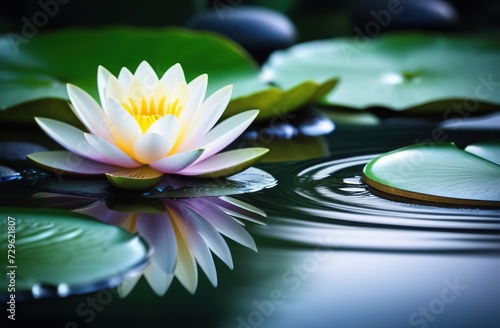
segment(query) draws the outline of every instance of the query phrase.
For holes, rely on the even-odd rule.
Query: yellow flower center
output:
[[[122,106],[134,117],[144,134],[152,124],[162,117],[168,115],[173,115],[178,117],[182,109],[182,105],[179,104],[179,99],[172,103],[165,105],[165,95],[160,100],[156,106],[154,99],[150,98],[149,104],[145,97],[143,97],[137,102],[128,97],[128,102],[122,102]]]

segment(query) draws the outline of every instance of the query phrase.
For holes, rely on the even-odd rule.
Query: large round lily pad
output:
[[[460,149],[452,142],[432,144],[418,144],[402,148],[379,156],[370,161],[363,169],[363,181],[376,190],[389,194],[415,200],[447,204],[481,206],[500,206],[500,165],[490,160],[489,154],[500,152],[500,143],[480,143],[466,147],[465,151]],[[481,155],[486,155],[484,159]]]
[[[14,278],[15,297],[16,301],[24,299],[85,293],[117,285],[126,278],[140,273],[147,264],[150,251],[143,239],[123,229],[106,224],[84,215],[63,210],[8,207],[2,207],[0,225],[3,232],[0,238],[0,256],[10,262],[0,268],[2,289],[0,296],[1,301],[10,299],[10,292],[6,288]]]
[[[358,109],[364,109],[370,107],[383,107],[398,111],[411,109],[422,110],[426,112],[437,111],[445,118],[459,115],[466,116],[488,110],[500,103],[500,42],[477,37],[453,36],[437,34],[411,33],[389,33],[377,38],[359,36],[307,42],[273,54],[263,68],[263,78],[283,88],[287,88],[301,81],[310,80],[320,83],[332,78],[339,78],[340,82],[323,100],[326,104]]]
[[[297,108],[322,96],[334,86],[335,80],[326,81],[322,86],[311,81],[298,83],[290,90],[283,90],[265,83],[260,80],[258,67],[251,57],[235,43],[214,33],[187,30],[176,28],[154,29],[123,28],[69,29],[39,35],[26,43],[21,43],[10,34],[0,37],[0,109],[14,108],[15,112],[9,111],[8,116],[0,111],[0,119],[17,120],[32,120],[33,115],[50,115],[54,118],[74,122],[73,114],[65,103],[69,99],[64,85],[69,82],[78,86],[87,91],[97,99],[97,67],[101,64],[117,76],[122,66],[134,71],[142,60],[148,61],[160,76],[173,64],[181,63],[188,81],[205,72],[209,75],[208,90],[209,94],[228,84],[234,84],[232,100],[227,109],[226,116],[243,110],[257,108],[261,110],[259,118],[268,118]],[[37,104],[32,102],[41,100],[45,102]]]
[[[124,190],[111,187],[108,181],[104,178],[86,178],[56,177],[44,178],[36,184],[35,190],[39,192],[49,192],[61,194],[97,197],[117,197],[125,199],[136,199],[141,197],[154,198],[172,198],[209,197],[216,197],[248,193],[259,191],[263,189],[274,187],[277,183],[276,179],[270,174],[260,169],[254,167],[250,167],[244,171],[229,177],[214,179],[196,178],[185,176],[169,175],[165,175],[162,180],[154,187],[147,190],[135,191]]]

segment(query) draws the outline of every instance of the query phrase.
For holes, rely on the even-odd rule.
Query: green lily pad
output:
[[[388,194],[415,200],[460,205],[483,206],[500,206],[500,165],[471,153],[460,149],[453,143],[448,143],[424,144],[418,144],[395,150],[377,157],[366,164],[363,170],[363,181],[373,188]],[[477,144],[472,148],[476,154],[480,155],[500,152],[500,144],[496,142],[485,144]]]
[[[351,37],[306,42],[282,51],[275,52],[263,66],[263,78],[285,89],[302,81],[311,80],[320,83],[333,78],[340,78],[339,85],[323,99],[325,104],[358,109],[373,107],[383,107],[397,111],[410,110],[439,113],[450,117],[459,115],[463,117],[493,109],[500,104],[500,42],[472,37],[417,33],[387,33],[375,39]],[[447,108],[451,111],[443,113]]]
[[[275,111],[282,112],[291,111],[326,94],[335,84],[334,79],[321,84],[310,82],[300,81],[289,90],[282,90],[264,83],[260,79],[258,66],[248,54],[231,40],[210,32],[191,31],[178,28],[152,29],[123,28],[69,29],[39,35],[25,44],[16,44],[8,34],[0,38],[0,109],[16,109],[9,113],[9,120],[22,121],[37,115],[54,118],[68,122],[75,122],[74,116],[68,105],[56,100],[68,100],[65,85],[69,82],[80,87],[98,99],[97,84],[97,68],[100,64],[117,75],[122,67],[126,67],[133,71],[141,61],[147,60],[160,76],[173,64],[181,63],[188,81],[205,72],[209,75],[208,94],[228,84],[233,84],[233,95],[225,116],[246,110],[256,108],[260,109],[259,119],[264,119],[276,115]]]
[[[10,284],[9,272],[14,272],[16,300],[54,296],[64,296],[89,292],[115,286],[125,279],[141,272],[147,264],[150,251],[145,242],[138,236],[116,227],[105,224],[88,216],[63,210],[8,207],[1,207],[3,217],[0,224],[3,232],[0,238],[0,256],[10,262],[0,268],[1,277],[0,281],[4,287]],[[0,297],[4,301],[10,297],[10,293],[3,287]],[[6,232],[13,231],[12,235]]]
[[[216,197],[250,193],[274,187],[278,181],[270,174],[260,169],[254,167],[250,167],[244,171],[226,178],[214,179],[191,178],[180,176],[167,176],[160,184],[164,183],[166,187],[159,193],[152,193],[144,196],[148,198],[181,198],[204,197]]]
[[[76,178],[61,176],[45,178],[35,184],[34,189],[39,192],[48,192],[61,194],[87,196],[92,197],[116,197],[126,199],[136,199],[141,197],[156,198],[182,198],[214,196],[215,197],[255,192],[264,189],[274,187],[277,182],[273,176],[262,170],[254,167],[250,167],[244,171],[226,178],[211,179],[190,177],[186,176],[167,175],[153,188],[141,191],[123,190],[111,187],[108,181],[104,178]]]
[[[481,157],[500,165],[500,140],[492,140],[488,141],[469,145],[465,148],[465,152],[466,151]]]

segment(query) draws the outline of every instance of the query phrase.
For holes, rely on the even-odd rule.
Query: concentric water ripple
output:
[[[446,207],[433,204],[417,204],[404,200],[390,199],[375,193],[361,181],[362,170],[365,164],[377,155],[366,155],[319,162],[300,163],[289,167],[286,171],[281,168],[279,174],[271,172],[278,176],[278,187],[268,193],[260,200],[259,205],[270,214],[268,227],[257,232],[269,237],[309,244],[349,248],[440,251],[451,250],[469,251],[486,249],[500,251],[500,208],[493,209]]]

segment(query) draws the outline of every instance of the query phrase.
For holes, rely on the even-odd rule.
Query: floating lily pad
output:
[[[467,116],[492,109],[500,103],[500,45],[498,41],[481,39],[480,37],[464,37],[417,33],[391,33],[376,38],[360,37],[349,37],[307,42],[273,54],[263,68],[263,78],[283,88],[288,88],[302,81],[311,80],[320,83],[333,78],[340,78],[340,83],[323,100],[326,104],[358,109],[364,109],[370,107],[382,107],[400,111],[412,109],[429,113],[437,110],[442,115],[446,109],[451,108],[450,115],[456,115],[458,110],[451,106],[458,105]]]
[[[28,209],[12,207],[2,207],[1,212],[3,216],[0,224],[3,231],[0,240],[0,257],[13,261],[0,268],[2,286],[8,286],[10,278],[8,272],[15,271],[15,283],[16,301],[24,299],[57,296],[63,297],[72,294],[86,293],[109,287],[114,287],[126,278],[140,273],[148,263],[149,248],[140,237],[117,227],[108,225],[82,214],[52,209]],[[0,296],[3,302],[11,296],[4,287]],[[14,229],[8,227],[15,227],[15,237],[6,233]],[[10,245],[15,245],[15,252],[9,252]]]
[[[495,152],[497,160],[500,150],[500,142],[476,144],[467,151],[457,148],[454,143],[424,144],[418,144],[402,148],[379,156],[372,160],[363,169],[363,181],[373,188],[385,193],[415,200],[460,205],[485,206],[500,206],[500,165],[476,155],[488,157]],[[470,150],[478,155],[471,154]]]
[[[468,145],[465,149],[465,151],[476,155],[486,159],[499,165],[500,165],[500,140],[494,140],[490,141],[484,142]]]
[[[111,197],[132,198],[136,199],[140,197],[167,198],[181,198],[215,196],[222,196],[255,192],[266,188],[270,188],[275,186],[277,182],[273,176],[266,172],[255,167],[251,167],[244,171],[227,178],[213,179],[206,179],[172,175],[165,175],[161,181],[153,188],[144,191],[132,191],[113,188],[105,178],[85,179],[61,176],[48,178],[45,178],[37,184],[35,188],[39,193],[44,191],[63,194],[98,197]]]
[[[209,77],[208,89],[209,94],[228,84],[234,84],[232,100],[225,115],[230,115],[244,110],[256,108],[260,109],[259,118],[268,118],[277,114],[273,111],[285,112],[293,110],[325,94],[334,86],[335,81],[327,81],[323,84],[300,81],[289,90],[282,90],[262,82],[259,77],[259,68],[249,55],[235,43],[214,33],[206,32],[197,32],[176,28],[153,29],[110,28],[100,29],[69,29],[39,35],[25,44],[16,44],[10,35],[6,35],[0,38],[0,109],[8,109],[15,106],[16,111],[9,114],[9,119],[23,121],[35,115],[49,116],[59,120],[74,122],[74,115],[67,105],[62,108],[61,102],[52,103],[59,109],[56,113],[40,103],[37,105],[32,102],[43,100],[47,106],[47,99],[69,100],[64,86],[69,82],[78,86],[85,90],[97,99],[97,68],[100,64],[117,75],[122,67],[135,68],[141,61],[146,60],[151,64],[158,74],[163,74],[165,70],[175,63],[180,63],[185,71],[186,78],[190,80],[206,72]]]

